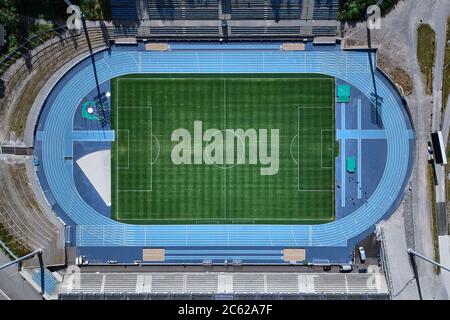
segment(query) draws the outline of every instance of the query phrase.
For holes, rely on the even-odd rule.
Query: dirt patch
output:
[[[378,62],[379,66],[383,71],[387,73],[390,78],[398,85],[402,88],[403,93],[405,96],[411,94],[413,89],[413,85],[411,77],[406,71],[397,65],[390,63],[389,58],[383,54],[378,55]]]

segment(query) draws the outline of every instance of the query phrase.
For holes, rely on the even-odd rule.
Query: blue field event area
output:
[[[37,176],[49,204],[66,225],[66,242],[92,263],[104,263],[111,259],[125,264],[143,260],[143,249],[164,249],[165,259],[157,263],[179,264],[212,262],[219,263],[238,261],[244,263],[273,264],[290,264],[283,257],[283,250],[289,248],[305,249],[305,260],[297,263],[350,263],[354,245],[375,230],[375,225],[392,214],[401,201],[412,170],[414,155],[414,134],[406,104],[391,81],[376,66],[377,52],[364,50],[342,50],[339,45],[319,46],[307,43],[304,51],[282,51],[282,43],[169,43],[169,51],[146,51],[144,44],[129,46],[115,46],[95,54],[96,67],[102,92],[109,90],[111,79],[128,74],[163,73],[315,73],[336,77],[336,85],[349,85],[351,89],[350,102],[336,104],[336,136],[340,147],[335,168],[336,220],[327,224],[309,225],[139,225],[122,224],[110,218],[109,208],[102,204],[99,198],[79,169],[76,160],[86,153],[110,148],[115,135],[108,125],[90,124],[80,117],[80,102],[84,99],[95,99],[96,85],[91,62],[88,57],[67,72],[53,89],[42,108],[35,136],[35,156],[40,159]],[[346,160],[349,156],[355,159],[356,169],[353,174],[346,171]]]

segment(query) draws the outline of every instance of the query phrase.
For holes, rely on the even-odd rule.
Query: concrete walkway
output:
[[[0,271],[0,301],[2,298],[9,300],[43,300],[40,294],[26,282],[18,272],[17,266],[14,265]],[[0,266],[11,261],[4,253],[0,251]]]

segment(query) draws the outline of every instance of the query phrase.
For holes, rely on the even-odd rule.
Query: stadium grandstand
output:
[[[24,262],[22,275],[38,292],[42,284],[45,299],[79,300],[90,299],[391,299],[391,283],[383,248],[383,236],[377,237],[365,263],[358,263],[355,248],[374,234],[376,225],[391,216],[401,201],[412,170],[415,151],[414,132],[406,102],[388,76],[377,66],[377,50],[342,50],[340,43],[338,13],[339,0],[110,0],[112,21],[87,21],[85,33],[62,26],[31,36],[12,53],[0,56],[0,231],[13,241],[3,244],[17,254],[42,249],[45,268],[39,268],[35,260]],[[232,140],[245,145],[246,137],[239,137],[239,128],[256,127],[260,139],[266,128],[272,139],[280,131],[278,174],[260,174],[270,170],[267,160],[256,171],[253,160],[233,159],[230,163],[208,158],[196,159],[196,166],[175,165],[171,153],[176,132],[197,132],[218,127],[217,138],[234,130]],[[260,148],[270,145],[258,139]],[[376,87],[377,106],[372,105]],[[165,272],[154,271],[154,267],[164,268]],[[270,143],[271,152],[279,147]],[[194,271],[179,271],[186,266]]]
[[[137,13],[136,1],[132,0],[111,0],[111,13],[112,17],[116,20],[135,20],[138,18]]]
[[[339,0],[327,1],[318,0],[314,1],[292,0],[162,0],[149,1],[111,0],[111,7],[116,35],[146,37],[174,38],[179,36],[196,38],[200,37],[207,38],[219,37],[228,39],[243,40],[250,36],[269,38],[277,34],[285,38],[324,36],[337,36],[339,24],[336,20],[339,4]]]

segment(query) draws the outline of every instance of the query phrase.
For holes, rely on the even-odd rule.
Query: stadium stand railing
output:
[[[392,298],[393,293],[394,295],[393,288],[392,279],[389,265],[390,265],[387,253],[386,243],[383,224],[382,223],[376,228],[378,237],[379,235],[381,245],[380,252],[380,259],[382,263],[382,270],[384,271],[387,285]]]
[[[57,295],[59,283],[58,281],[53,275],[47,268],[44,268],[44,295],[50,297],[54,295]],[[41,280],[42,270],[39,268],[33,270],[31,270],[32,278],[32,279],[37,286],[41,286]]]

